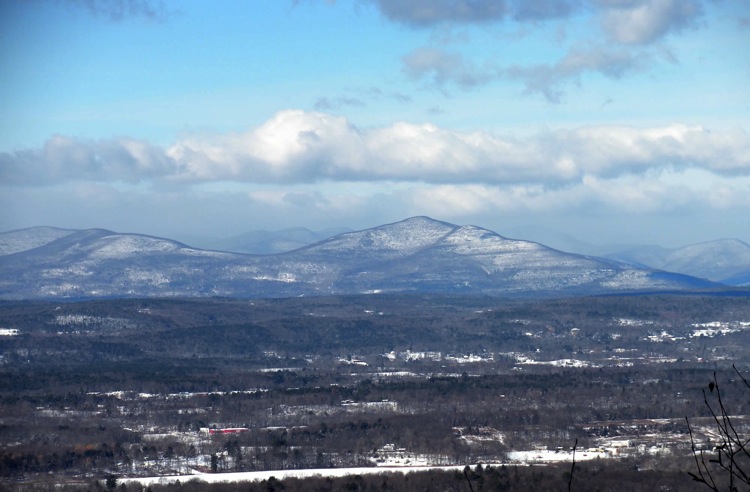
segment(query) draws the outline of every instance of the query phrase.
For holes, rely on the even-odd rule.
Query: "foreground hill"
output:
[[[101,229],[77,231],[57,237],[46,230],[39,230],[40,238],[33,240],[34,229],[24,232],[29,248],[0,256],[0,298],[61,298],[188,296],[273,297],[384,292],[418,292],[532,296],[592,294],[652,290],[675,290],[714,287],[710,282],[683,275],[623,265],[613,261],[561,252],[533,242],[505,238],[491,231],[474,226],[459,226],[423,217],[416,217],[396,223],[338,235],[321,242],[289,252],[275,255],[249,255],[196,249],[175,241],[136,234],[120,234]],[[7,234],[19,235],[18,231],[0,235],[0,246]]]

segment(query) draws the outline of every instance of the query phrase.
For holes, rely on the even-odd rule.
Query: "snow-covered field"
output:
[[[200,455],[178,463],[172,462],[170,470],[179,470],[183,474],[127,478],[120,479],[119,483],[138,484],[145,487],[156,484],[171,484],[196,480],[211,483],[254,482],[274,478],[280,480],[288,478],[333,477],[398,473],[403,474],[430,470],[461,471],[466,465],[450,464],[449,456],[413,452],[393,444],[386,444],[367,457],[373,466],[328,468],[272,470],[248,472],[231,472],[207,473],[209,462],[208,455]],[[637,456],[671,454],[689,445],[689,437],[686,433],[657,431],[656,427],[673,425],[676,421],[668,419],[649,419],[634,421],[616,421],[601,423],[607,426],[616,426],[624,430],[631,428],[641,429],[628,437],[619,435],[597,438],[595,447],[575,449],[559,447],[555,449],[540,447],[529,449],[514,450],[482,463],[483,466],[520,466],[580,462],[595,460],[615,460]],[[454,431],[467,445],[480,445],[489,441],[507,444],[509,439],[506,433],[491,427],[455,427]],[[169,432],[165,434],[157,432],[148,437],[144,435],[144,441],[153,441],[162,438],[168,438],[200,446],[200,440],[206,437],[202,434]],[[705,439],[712,436],[715,431],[710,425],[695,422],[693,432]],[[251,455],[254,448],[243,448],[243,454]],[[231,462],[232,458],[222,451],[223,456]],[[155,471],[159,467],[148,467]]]
[[[393,473],[407,473],[432,470],[459,471],[464,469],[466,465],[455,465],[451,466],[409,466],[375,467],[335,468],[317,469],[291,470],[278,470],[251,472],[223,473],[214,474],[197,472],[190,475],[179,475],[159,477],[151,477],[123,479],[119,483],[134,484],[139,484],[143,486],[148,486],[158,484],[170,484],[178,482],[182,483],[193,480],[199,480],[208,483],[220,483],[249,482],[266,480],[272,477],[281,480],[288,478],[333,477],[341,477],[353,475],[367,475]]]
[[[725,322],[717,321],[701,323],[693,323],[692,327],[696,328],[690,335],[691,338],[698,337],[714,337],[718,335],[723,335],[740,332],[740,331],[750,329],[750,322],[744,321]]]
[[[572,450],[545,450],[515,451],[508,453],[508,459],[512,462],[517,462],[529,464],[560,462],[572,462],[574,457]],[[575,461],[586,461],[599,458],[600,459],[612,458],[612,453],[603,449],[588,449],[584,450],[577,450],[575,453]]]
[[[123,483],[132,484],[136,483],[145,486],[198,480],[210,483],[250,482],[267,480],[272,477],[276,479],[322,477],[342,477],[354,475],[367,475],[397,473],[403,474],[416,472],[437,470],[446,471],[462,471],[467,465],[452,465],[442,466],[428,465],[431,461],[429,456],[416,454],[398,449],[386,449],[379,453],[380,459],[375,461],[376,466],[370,467],[332,468],[292,470],[274,470],[250,472],[204,473],[194,470],[192,474],[155,477],[129,478],[119,481]],[[490,466],[544,464],[566,462],[572,463],[574,458],[576,462],[598,459],[612,459],[617,457],[622,446],[614,442],[611,448],[604,449],[600,448],[576,450],[575,456],[573,450],[550,450],[542,449],[509,452],[507,456],[507,461],[489,464]]]

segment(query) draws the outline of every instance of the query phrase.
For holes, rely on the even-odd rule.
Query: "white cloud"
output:
[[[712,131],[699,127],[678,124],[653,128],[638,128],[622,126],[595,126],[545,131],[522,139],[485,132],[458,132],[428,124],[396,123],[382,128],[360,129],[343,117],[320,113],[288,110],[280,112],[260,126],[243,133],[216,135],[192,135],[179,140],[165,150],[139,140],[84,141],[54,136],[42,149],[0,154],[0,176],[6,185],[45,185],[66,181],[95,181],[195,183],[222,181],[245,183],[383,182],[476,183],[505,184],[559,184],[580,182],[584,176],[612,177],[665,169],[705,169],[717,174],[750,175],[750,136],[744,130]]]
[[[291,110],[280,112],[259,127],[241,134],[224,135],[216,137],[193,136],[180,140],[168,149],[167,154],[177,165],[180,170],[170,177],[179,180],[199,181],[210,180],[232,180],[258,182],[307,182],[337,175],[339,171],[345,174],[352,163],[362,159],[357,154],[362,151],[362,145],[359,141],[359,131],[344,118],[322,113],[313,113]]]
[[[440,128],[430,124],[397,123],[383,128],[359,129],[343,117],[297,111],[283,111],[261,126],[246,133],[209,138],[196,136],[177,142],[166,152],[177,167],[169,179],[191,181],[230,180],[261,183],[333,181],[392,181],[450,183],[559,183],[579,181],[585,174],[605,177],[671,167],[708,169],[717,173],[750,174],[750,135],[743,131],[712,132],[700,127],[680,125],[644,129],[621,126],[596,126],[550,131],[521,139],[480,132],[459,132]]]
[[[98,141],[82,140],[56,135],[49,139],[41,149],[26,150],[12,153],[0,153],[0,176],[2,182],[9,185],[20,184],[53,184],[63,181],[76,180],[136,182],[166,175],[175,172],[175,165],[162,149],[140,140],[124,138]]]

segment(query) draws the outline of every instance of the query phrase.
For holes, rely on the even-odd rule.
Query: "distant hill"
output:
[[[566,253],[529,241],[507,239],[491,231],[475,226],[460,226],[423,217],[414,218],[361,231],[345,233],[289,252],[270,255],[252,255],[197,249],[176,241],[137,234],[120,234],[101,229],[77,231],[56,238],[45,228],[28,229],[24,234],[27,249],[11,248],[14,252],[0,257],[0,298],[33,298],[151,297],[194,296],[258,297],[375,293],[448,293],[525,296],[580,295],[641,291],[678,290],[717,287],[714,283],[688,276],[626,265],[615,261]],[[0,244],[18,242],[19,231],[0,234]]]
[[[0,234],[0,256],[11,254],[35,248],[46,244],[55,240],[77,232],[76,230],[62,229],[51,227],[36,227],[25,229],[12,231]]]
[[[603,252],[610,251],[618,248],[606,248],[606,246],[601,246],[592,244],[582,241],[567,233],[534,224],[521,225],[513,226],[503,230],[503,235],[507,237],[520,238],[540,243],[552,248],[567,252],[588,255],[601,256]]]
[[[234,237],[219,239],[210,239],[196,238],[189,241],[191,245],[206,249],[252,254],[273,254],[291,251],[345,232],[350,232],[348,228],[334,228],[315,231],[297,226],[296,228],[288,228],[276,231],[258,230],[250,231]]]
[[[750,285],[750,245],[736,239],[723,239],[680,247],[676,249],[670,249],[655,247],[636,247],[611,255],[606,256],[634,265],[643,266],[676,272],[730,285]]]

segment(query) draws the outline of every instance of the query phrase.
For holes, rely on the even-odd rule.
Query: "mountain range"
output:
[[[636,247],[606,256],[607,257],[637,265],[682,273],[729,285],[750,285],[750,245],[736,239],[721,239],[713,241],[690,245],[673,249],[662,248],[657,246],[645,247]]]
[[[333,228],[315,231],[302,227],[294,227],[274,231],[262,230],[253,230],[237,236],[223,238],[189,237],[182,241],[201,249],[205,249],[252,254],[273,254],[291,251],[351,230],[347,228]]]
[[[710,281],[656,269],[640,267],[613,260],[562,252],[531,241],[509,239],[477,226],[460,226],[424,217],[415,217],[402,221],[356,232],[347,232],[285,253],[257,255],[198,249],[173,240],[137,234],[122,234],[102,229],[74,230],[34,228],[0,234],[0,299],[187,296],[272,297],[374,293],[451,293],[529,296],[572,295],[715,288],[719,285]]]

